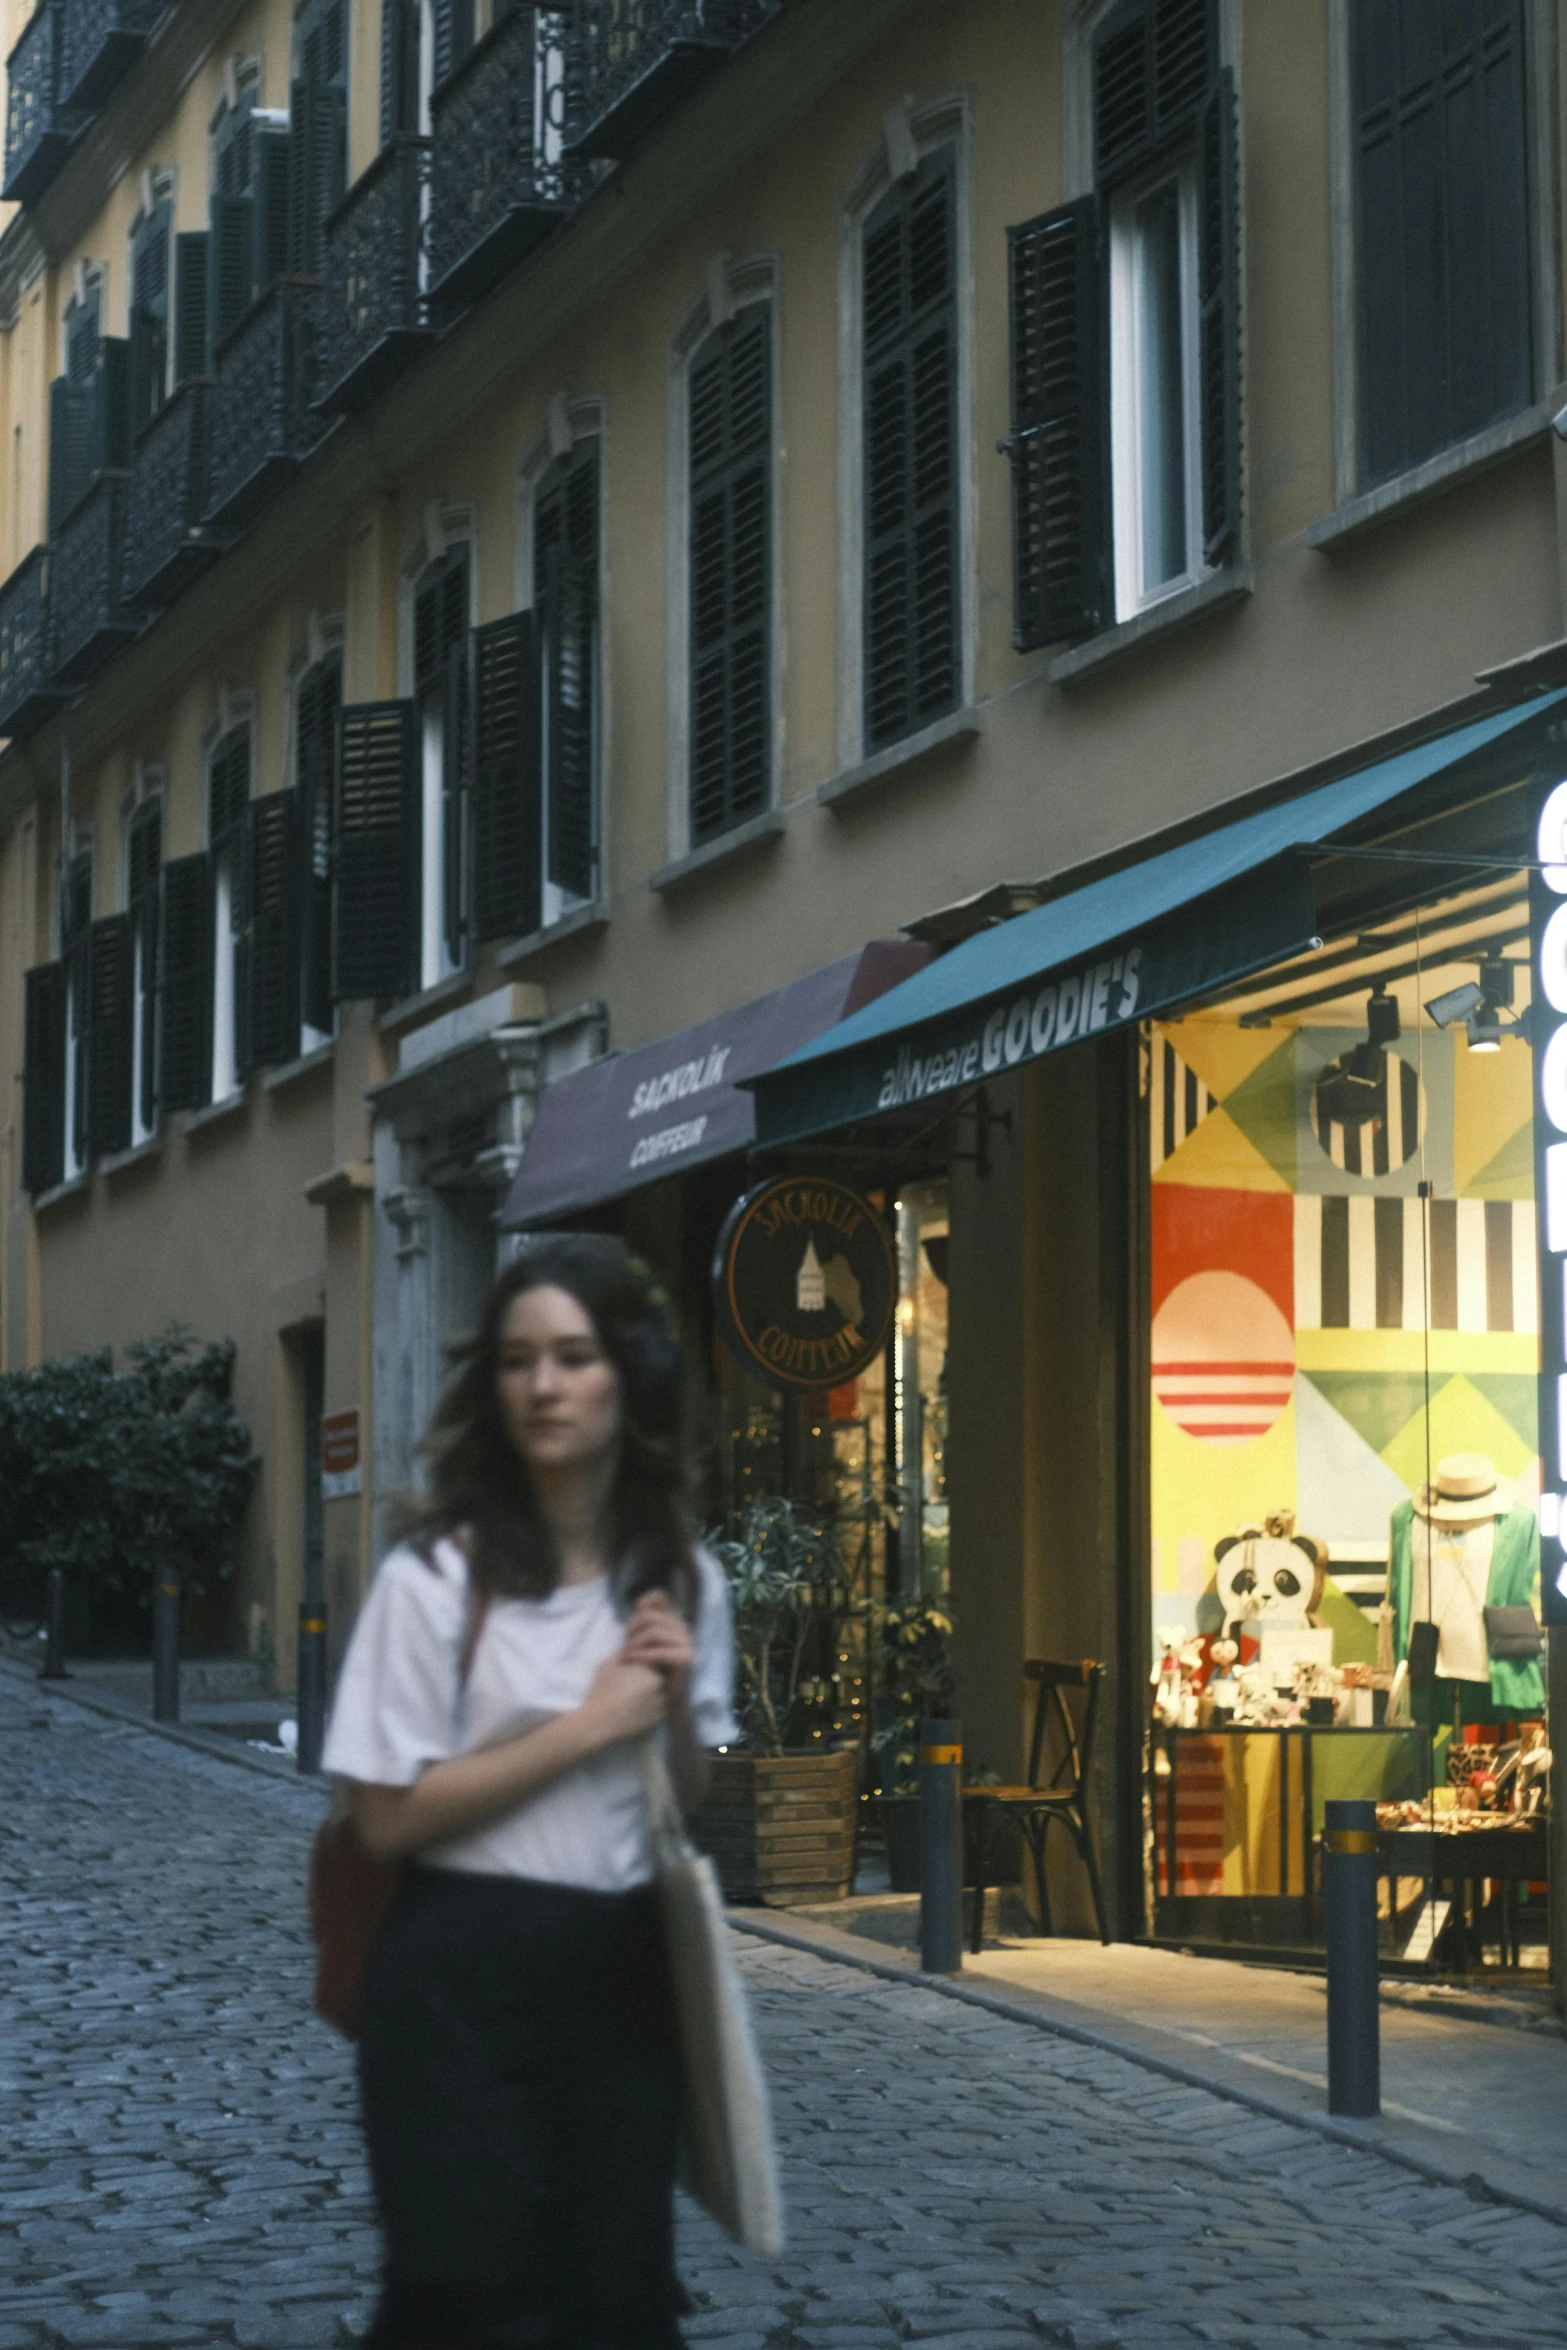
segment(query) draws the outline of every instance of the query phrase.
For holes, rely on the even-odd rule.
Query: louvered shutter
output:
[[[101,293],[97,284],[90,286],[83,300],[73,303],[66,320],[66,374],[73,388],[86,390],[96,367],[101,315]]]
[[[182,232],[174,239],[174,372],[176,384],[209,373],[210,361],[208,330],[208,231]]]
[[[382,145],[398,134],[412,134],[418,132],[419,44],[418,0],[383,0],[380,113]]]
[[[916,174],[890,191],[865,225],[862,251],[864,350],[864,730],[868,752],[889,745],[955,707],[960,694],[956,401],[955,229],[951,157],[946,151],[925,160]]]
[[[57,962],[27,970],[24,983],[23,1187],[34,1197],[57,1186],[64,1178],[66,1030],[66,983],[63,963]]]
[[[1088,196],[1008,231],[1011,345],[1014,578],[1014,643],[1021,651],[1105,626],[1109,611],[1108,471],[1107,390],[1104,373],[1104,279],[1100,207]]]
[[[163,869],[160,1022],[160,1092],[164,1111],[200,1108],[210,1097],[212,1056],[213,902],[211,867],[207,854],[203,853],[168,862]]]
[[[259,297],[278,278],[289,274],[294,265],[291,243],[290,189],[293,145],[289,132],[272,126],[257,126],[252,133],[252,218],[253,252],[251,275],[251,298]]]
[[[299,804],[301,1014],[303,1021],[321,1034],[332,1030],[332,835],[335,772],[341,693],[341,665],[335,657],[317,664],[301,682],[297,704],[296,767]]]
[[[277,1065],[296,1057],[300,1042],[300,801],[294,790],[276,792],[251,803],[247,895],[248,922],[249,1058],[251,1065]]]
[[[1242,390],[1240,332],[1238,142],[1233,74],[1225,67],[1208,96],[1199,121],[1198,180],[1198,273],[1204,561],[1212,566],[1238,553],[1242,496]]]
[[[156,1120],[158,1100],[157,1071],[162,819],[160,805],[154,800],[139,808],[132,819],[128,840],[128,899],[135,957],[139,960],[137,1014],[140,1024],[140,1098],[137,1106],[142,1126],[150,1131]]]
[[[689,380],[691,728],[689,830],[694,846],[766,807],[771,790],[771,310],[758,302],[710,336],[692,361]]]
[[[105,469],[122,469],[128,464],[130,419],[130,346],[124,338],[100,338],[89,393],[87,468],[89,477]]]
[[[469,902],[470,734],[468,657],[465,633],[447,649],[443,686],[442,855],[443,928],[448,958],[459,969],[466,961]]]
[[[253,206],[251,196],[217,192],[212,195],[209,216],[207,315],[211,350],[215,352],[244,316],[252,299],[254,256]]]
[[[1104,16],[1094,36],[1094,126],[1096,182],[1101,190],[1135,172],[1172,141],[1188,132],[1219,71],[1215,0],[1124,0]]]
[[[541,923],[541,728],[538,643],[534,613],[520,612],[474,630],[474,937],[478,943],[530,934]]]
[[[433,35],[433,83],[437,88],[467,56],[474,43],[475,19],[474,0],[432,0],[431,16]]]
[[[51,540],[87,488],[92,405],[90,390],[74,387],[66,375],[55,379],[50,387],[50,433],[48,499],[48,527]]]
[[[129,1147],[132,1129],[134,978],[133,941],[130,915],[121,914],[97,920],[88,936],[88,1050],[87,1141],[93,1153],[114,1153]]]
[[[596,632],[596,569],[561,551],[550,565],[545,598],[548,880],[580,900],[592,897],[595,883],[594,726],[594,648]]]
[[[421,805],[416,704],[395,701],[344,707],[340,717],[337,818],[334,851],[334,996],[340,1000],[399,997],[412,991],[418,974],[417,887]]]
[[[164,197],[139,224],[132,242],[129,326],[130,364],[129,429],[133,437],[162,404],[167,382],[170,303],[170,256],[172,205]]]
[[[68,1063],[69,1152],[66,1171],[73,1174],[89,1153],[88,1111],[91,957],[91,925],[85,925],[65,942],[62,955],[66,978],[67,1029],[71,1050]]]

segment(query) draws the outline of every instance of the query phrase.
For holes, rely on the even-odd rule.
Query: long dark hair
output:
[[[434,1413],[425,1449],[430,1462],[429,1500],[414,1516],[406,1537],[427,1556],[436,1539],[466,1529],[470,1571],[476,1586],[497,1596],[542,1598],[558,1587],[560,1567],[556,1543],[523,1458],[506,1430],[499,1394],[502,1338],[510,1307],[529,1288],[551,1286],[569,1293],[585,1310],[621,1384],[622,1416],[619,1463],[610,1499],[610,1570],[618,1604],[628,1608],[645,1590],[664,1589],[688,1617],[693,1613],[698,1582],[682,1503],[683,1367],[663,1296],[650,1272],[615,1237],[574,1234],[533,1243],[501,1273],[489,1293],[476,1334],[453,1352],[459,1371]]]

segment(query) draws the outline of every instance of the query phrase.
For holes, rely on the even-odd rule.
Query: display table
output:
[[[1421,1878],[1428,1887],[1450,1886],[1469,1960],[1479,1962],[1483,1950],[1481,1886],[1489,1878],[1502,1886],[1498,1917],[1501,1964],[1521,1964],[1516,1892],[1520,1884],[1548,1882],[1549,1866],[1547,1821],[1536,1814],[1521,1825],[1455,1829],[1438,1826],[1406,1825],[1378,1832],[1379,1873],[1391,1880]]]

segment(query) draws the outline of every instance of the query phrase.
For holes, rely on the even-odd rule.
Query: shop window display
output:
[[[1318,1940],[1315,1846],[1327,1797],[1374,1795],[1386,1826],[1445,1827],[1458,1811],[1521,1813],[1520,1756],[1545,1752],[1539,1631],[1538,1316],[1525,908],[1521,875],[1263,976],[1228,998],[1146,1030],[1145,1081],[1150,1134],[1152,1592],[1155,1666],[1151,1860],[1156,1928],[1197,1939]],[[1437,1930],[1423,1879],[1393,1875],[1383,1893],[1388,1948],[1418,1958]]]

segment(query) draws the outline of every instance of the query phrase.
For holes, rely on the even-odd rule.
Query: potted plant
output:
[[[952,1621],[944,1608],[923,1597],[877,1600],[871,1606],[871,1660],[876,1692],[876,1728],[871,1744],[881,1763],[881,1817],[888,1857],[890,1889],[895,1892],[919,1891],[918,1735],[921,1718],[947,1718],[957,1710],[951,1652]]]
[[[758,1497],[746,1506],[734,1537],[710,1536],[710,1546],[726,1571],[731,1596],[737,1659],[737,1711],[743,1746],[715,1756],[708,1794],[692,1823],[697,1839],[715,1860],[726,1899],[781,1906],[842,1898],[852,1889],[856,1794],[854,1753],[829,1744],[835,1708],[837,1637],[851,1597],[832,1536],[821,1520],[780,1497]]]

